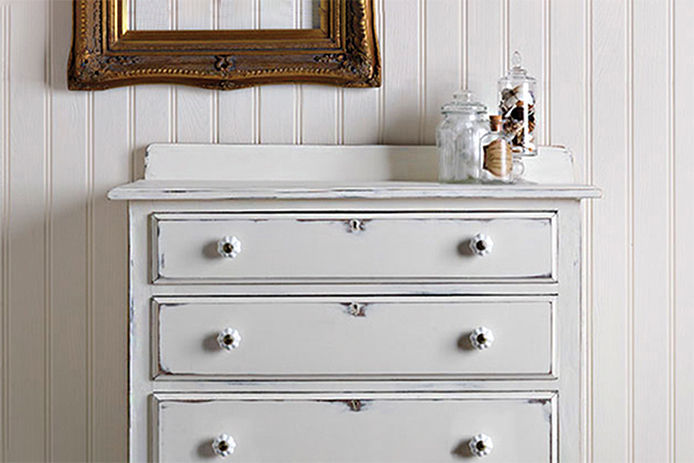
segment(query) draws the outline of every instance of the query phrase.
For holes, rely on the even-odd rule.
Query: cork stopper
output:
[[[502,124],[502,117],[499,115],[490,115],[490,126],[492,131],[495,132],[500,131]]]

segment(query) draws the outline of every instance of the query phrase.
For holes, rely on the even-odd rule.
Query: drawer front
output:
[[[222,449],[234,448],[226,460],[245,463],[333,462],[366,463],[423,463],[478,461],[470,449],[469,442],[481,434],[487,437],[478,451],[490,450],[484,460],[490,462],[556,462],[555,402],[551,394],[520,395],[448,394],[418,394],[416,398],[407,395],[335,396],[320,395],[309,398],[286,394],[275,394],[271,397],[238,397],[220,394],[214,396],[202,395],[178,397],[172,394],[155,397],[154,460],[164,462],[200,462],[219,461],[213,446],[214,440],[224,433]]]
[[[556,237],[555,214],[551,212],[397,213],[354,213],[348,214],[266,213],[253,214],[215,213],[159,213],[153,215],[152,281],[156,283],[339,282],[372,283],[382,281],[524,281],[556,281]],[[469,244],[481,234],[488,245],[474,254]],[[229,243],[224,247],[225,237]]]
[[[212,379],[224,379],[250,377],[334,377],[362,379],[366,377],[442,377],[446,378],[497,377],[546,377],[554,375],[554,300],[550,297],[495,297],[367,298],[354,301],[326,297],[260,298],[158,298],[154,304],[153,375],[159,379],[208,376]],[[483,335],[472,340],[469,336],[479,328],[487,328],[476,333]]]

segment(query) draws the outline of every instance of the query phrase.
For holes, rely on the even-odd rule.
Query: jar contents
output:
[[[482,138],[481,143],[483,151],[483,180],[494,180],[509,181],[513,180],[514,163],[511,145],[507,139],[505,134],[501,132],[502,116],[494,115],[490,117],[490,123],[491,131]]]
[[[472,93],[466,89],[455,93],[452,101],[442,107],[442,113],[444,118],[437,127],[436,138],[439,151],[439,180],[443,182],[474,182],[480,179],[482,166],[480,141],[482,136],[488,132],[487,109],[485,105],[476,101]]]
[[[521,55],[516,51],[513,55],[512,62],[513,66],[506,75],[498,81],[499,95],[499,112],[503,120],[503,130],[509,136],[514,154],[535,155],[536,148],[534,131],[536,126],[535,111],[535,90],[536,80],[528,75],[526,70],[521,67]]]

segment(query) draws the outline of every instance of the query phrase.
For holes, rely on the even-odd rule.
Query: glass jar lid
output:
[[[512,67],[509,70],[506,75],[499,80],[503,82],[507,82],[530,81],[535,82],[536,79],[533,77],[528,75],[527,70],[521,66],[521,61],[522,61],[520,53],[518,51],[514,51],[511,60]]]
[[[440,109],[443,114],[453,113],[476,114],[486,114],[487,108],[484,104],[476,100],[474,94],[470,90],[462,89],[454,93],[453,100],[446,104]]]

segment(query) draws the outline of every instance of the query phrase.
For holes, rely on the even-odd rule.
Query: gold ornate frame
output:
[[[375,29],[372,0],[320,0],[320,29],[284,30],[129,30],[127,24],[127,0],[73,0],[73,42],[68,67],[68,87],[73,90],[92,90],[144,83],[178,83],[214,89],[233,89],[256,85],[293,82],[317,83],[353,87],[379,87],[381,82],[381,69]]]

